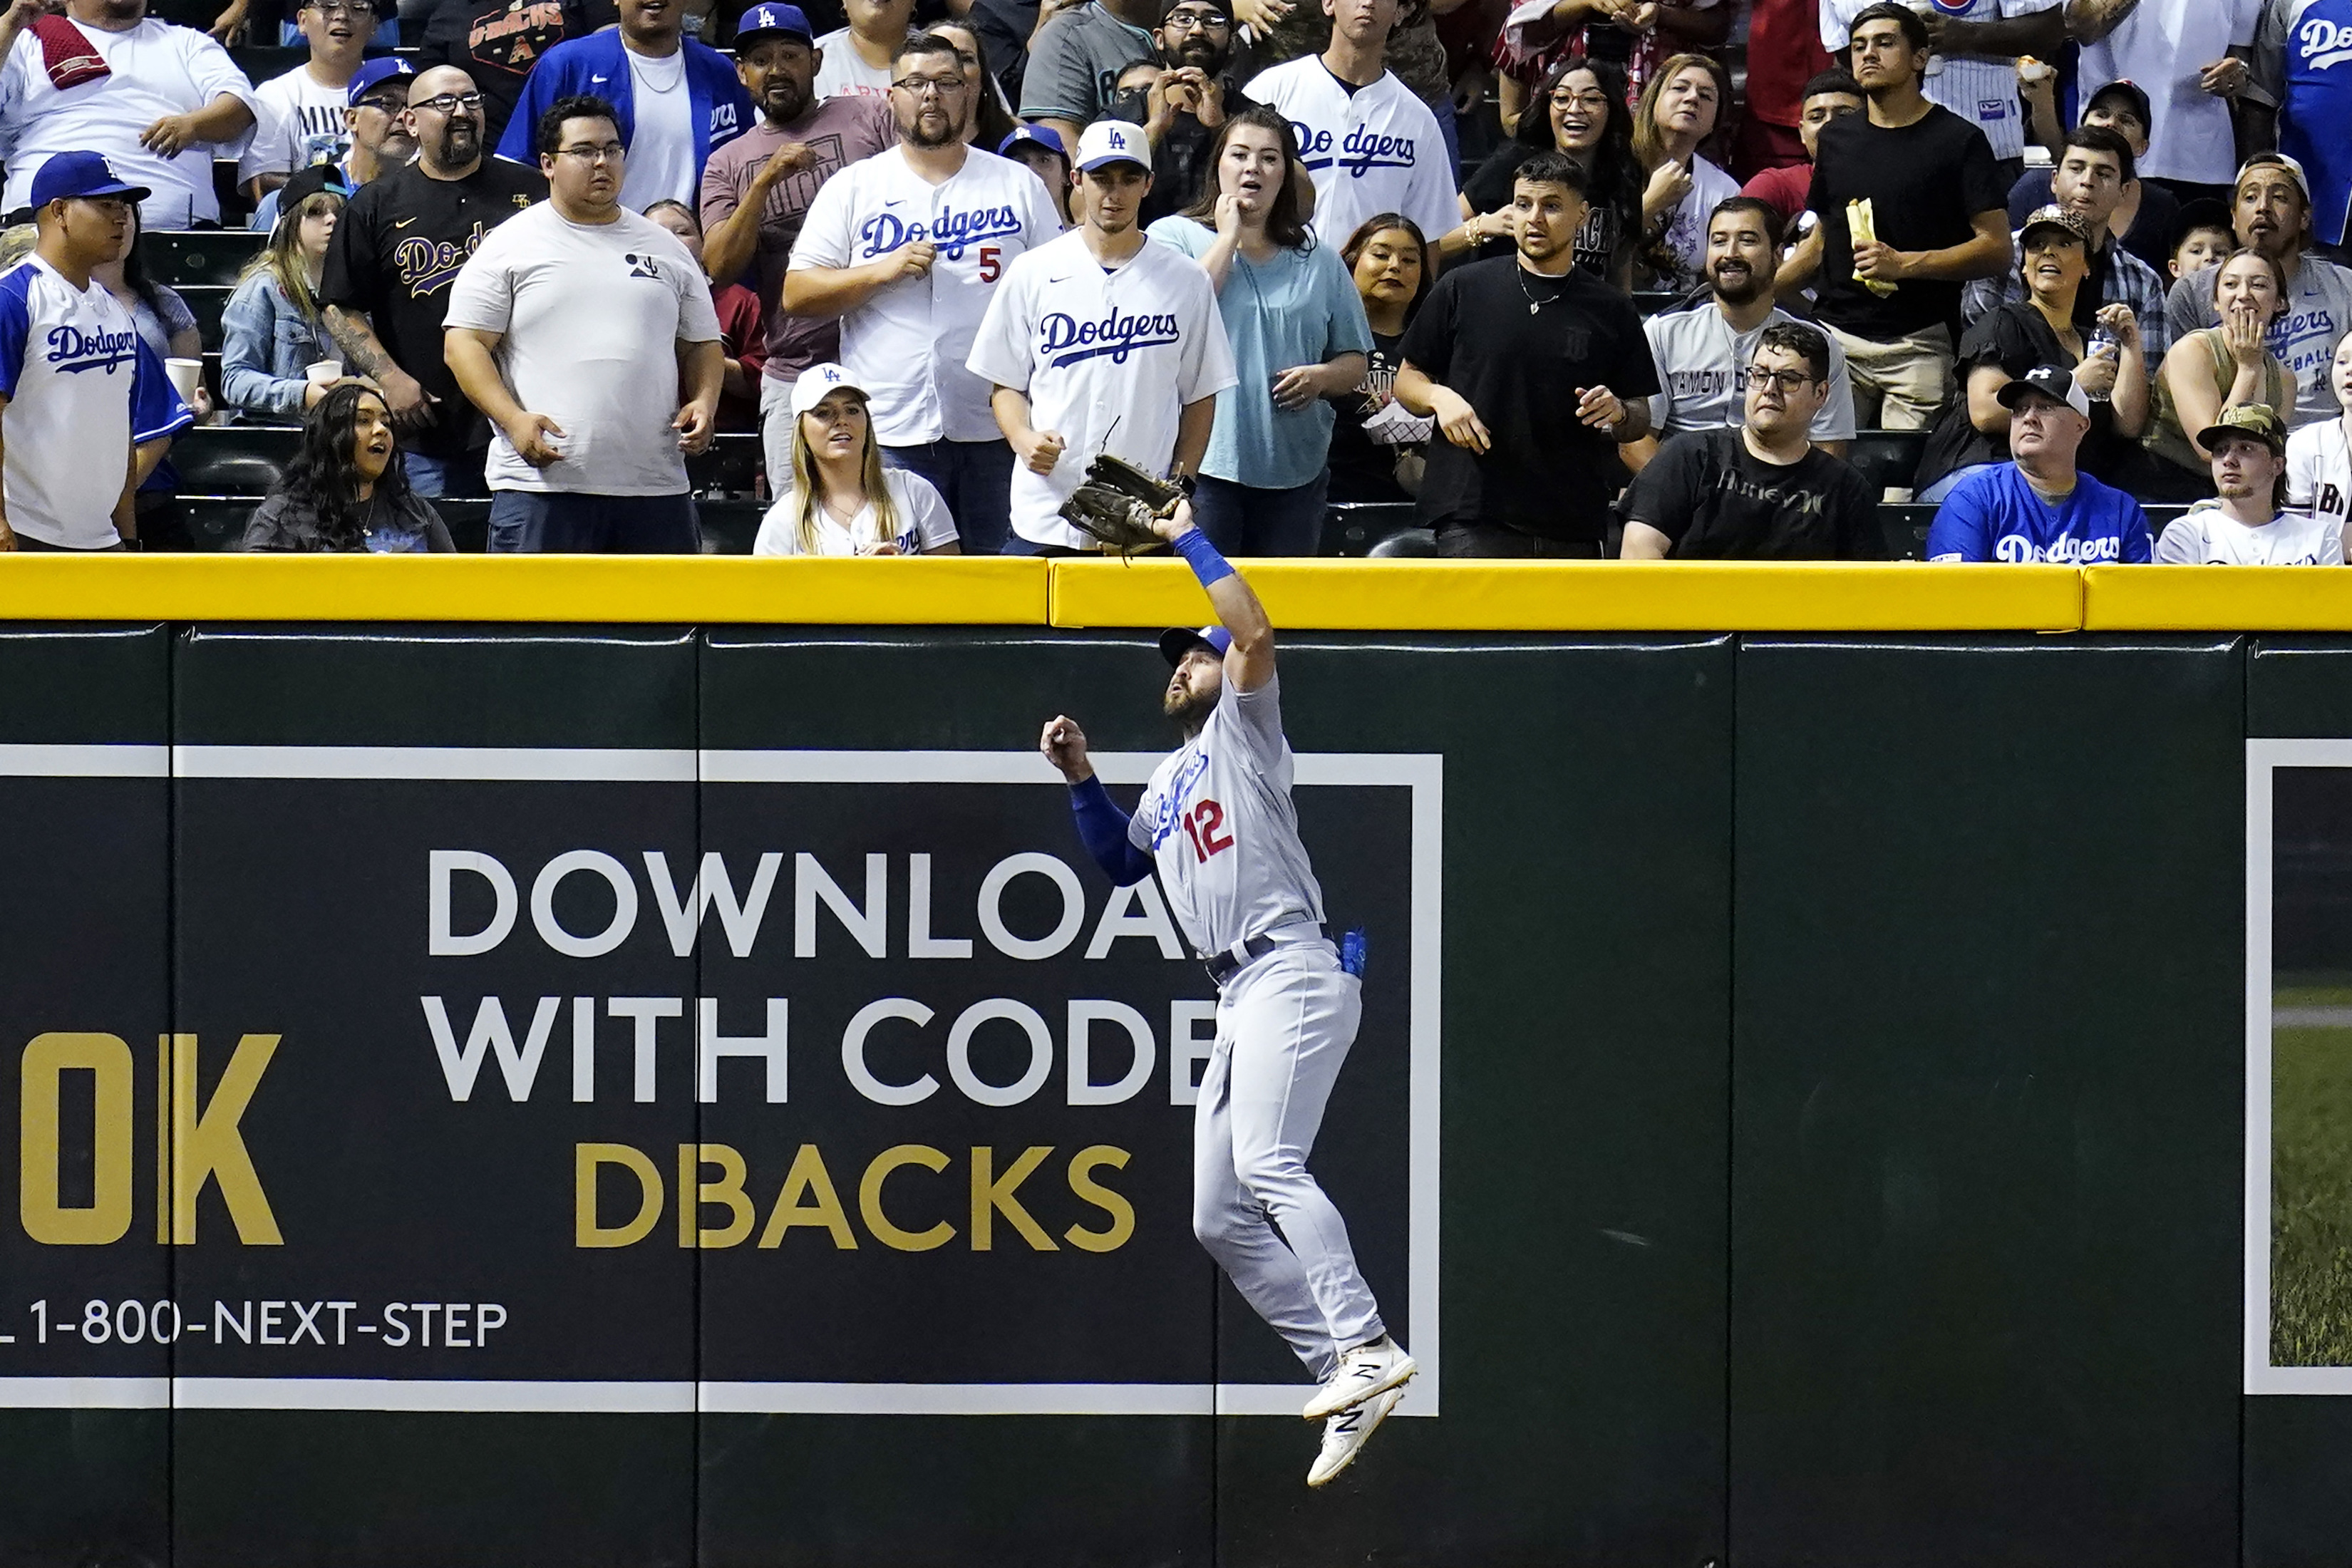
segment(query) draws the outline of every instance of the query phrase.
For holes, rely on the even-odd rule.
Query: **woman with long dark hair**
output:
[[[1017,123],[990,64],[985,46],[975,27],[961,20],[949,20],[933,24],[928,31],[952,43],[970,89],[967,94],[969,111],[962,140],[983,150],[995,150],[1013,132]]]
[[[1641,236],[1644,176],[1634,152],[1632,111],[1626,106],[1624,75],[1615,64],[1576,55],[1557,62],[1538,82],[1530,112],[1521,116],[1516,132],[1474,173],[1460,195],[1464,224],[1436,242],[1439,252],[1449,258],[1471,251],[1481,257],[1509,255],[1513,249],[1509,213],[1517,168],[1535,153],[1555,151],[1572,159],[1587,174],[1589,213],[1574,244],[1576,268],[1622,290],[1631,291],[1633,258]]]
[[[1328,499],[1334,502],[1407,501],[1418,491],[1424,447],[1433,422],[1409,415],[1391,396],[1394,375],[1402,360],[1401,339],[1434,281],[1435,264],[1431,247],[1412,220],[1399,213],[1383,213],[1360,225],[1340,251],[1366,312],[1372,341],[1366,377],[1351,394],[1339,399],[1329,460],[1331,479]]]
[[[241,547],[247,551],[409,552],[454,551],[449,532],[431,505],[411,490],[384,399],[371,384],[349,379],[335,384],[306,414],[302,443],[284,475],[251,517]]]
[[[1188,209],[1150,225],[1150,236],[1199,260],[1214,285],[1239,381],[1217,395],[1215,418],[1192,502],[1195,524],[1226,555],[1312,555],[1318,548],[1329,477],[1327,463],[1336,414],[1328,400],[1353,392],[1364,377],[1371,339],[1363,307],[1339,256],[1316,242],[1303,217],[1296,184],[1298,153],[1290,122],[1277,110],[1254,104],[1227,117],[1212,142],[1203,195]]]

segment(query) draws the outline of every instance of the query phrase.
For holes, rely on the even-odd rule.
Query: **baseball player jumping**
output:
[[[1078,831],[1094,858],[1121,886],[1159,873],[1174,915],[1219,987],[1216,1040],[1200,1089],[1195,1119],[1194,1232],[1255,1310],[1285,1338],[1321,1384],[1302,1413],[1328,1423],[1307,1484],[1321,1487],[1346,1468],[1398,1402],[1418,1366],[1387,1332],[1339,1212],[1306,1167],[1331,1090],[1359,1029],[1361,988],[1322,933],[1322,896],[1298,835],[1291,793],[1295,762],[1282,728],[1271,626],[1255,592],[1192,524],[1188,504],[1154,527],[1195,570],[1223,625],[1163,633],[1160,648],[1174,668],[1161,704],[1186,741],[1154,771],[1132,820],[1117,807],[1090,766],[1084,732],[1066,716],[1045,724],[1040,748],[1069,783]]]

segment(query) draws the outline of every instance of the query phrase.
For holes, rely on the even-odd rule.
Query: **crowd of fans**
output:
[[[1930,560],[2341,563],[2352,483],[2352,270],[2336,260],[2352,209],[2352,32],[2301,0],[814,0],[719,15],[709,0],[401,0],[419,48],[391,56],[392,0],[294,0],[289,16],[237,0],[206,31],[148,16],[146,0],[13,0],[0,19],[0,145],[12,230],[0,242],[0,547],[90,550],[181,544],[169,452],[175,435],[208,419],[302,426],[299,451],[249,521],[248,549],[448,550],[436,500],[487,497],[493,551],[678,552],[700,548],[687,462],[723,430],[757,431],[766,462],[759,554],[1074,553],[1097,547],[1058,511],[1098,453],[1179,480],[1202,531],[1225,554],[1315,554],[1333,503],[1411,502],[1438,556],[1850,559],[1883,556],[1882,500],[1931,504]],[[217,226],[231,186],[267,239],[225,308],[216,405],[186,303],[142,272],[140,230]],[[257,87],[216,37],[257,30],[308,53]],[[1848,460],[1889,431],[1915,433],[1916,471],[1865,479]]]

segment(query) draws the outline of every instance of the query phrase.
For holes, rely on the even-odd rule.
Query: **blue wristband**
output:
[[[1197,528],[1173,541],[1172,550],[1190,563],[1203,588],[1234,574],[1234,568],[1224,559],[1206,535]]]

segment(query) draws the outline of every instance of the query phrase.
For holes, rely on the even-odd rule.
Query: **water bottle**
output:
[[[2119,341],[2113,331],[2103,325],[2095,330],[2087,346],[2086,358],[2096,357],[2105,353],[2111,361],[2119,358]],[[2112,389],[2088,394],[2094,402],[2111,402]]]

